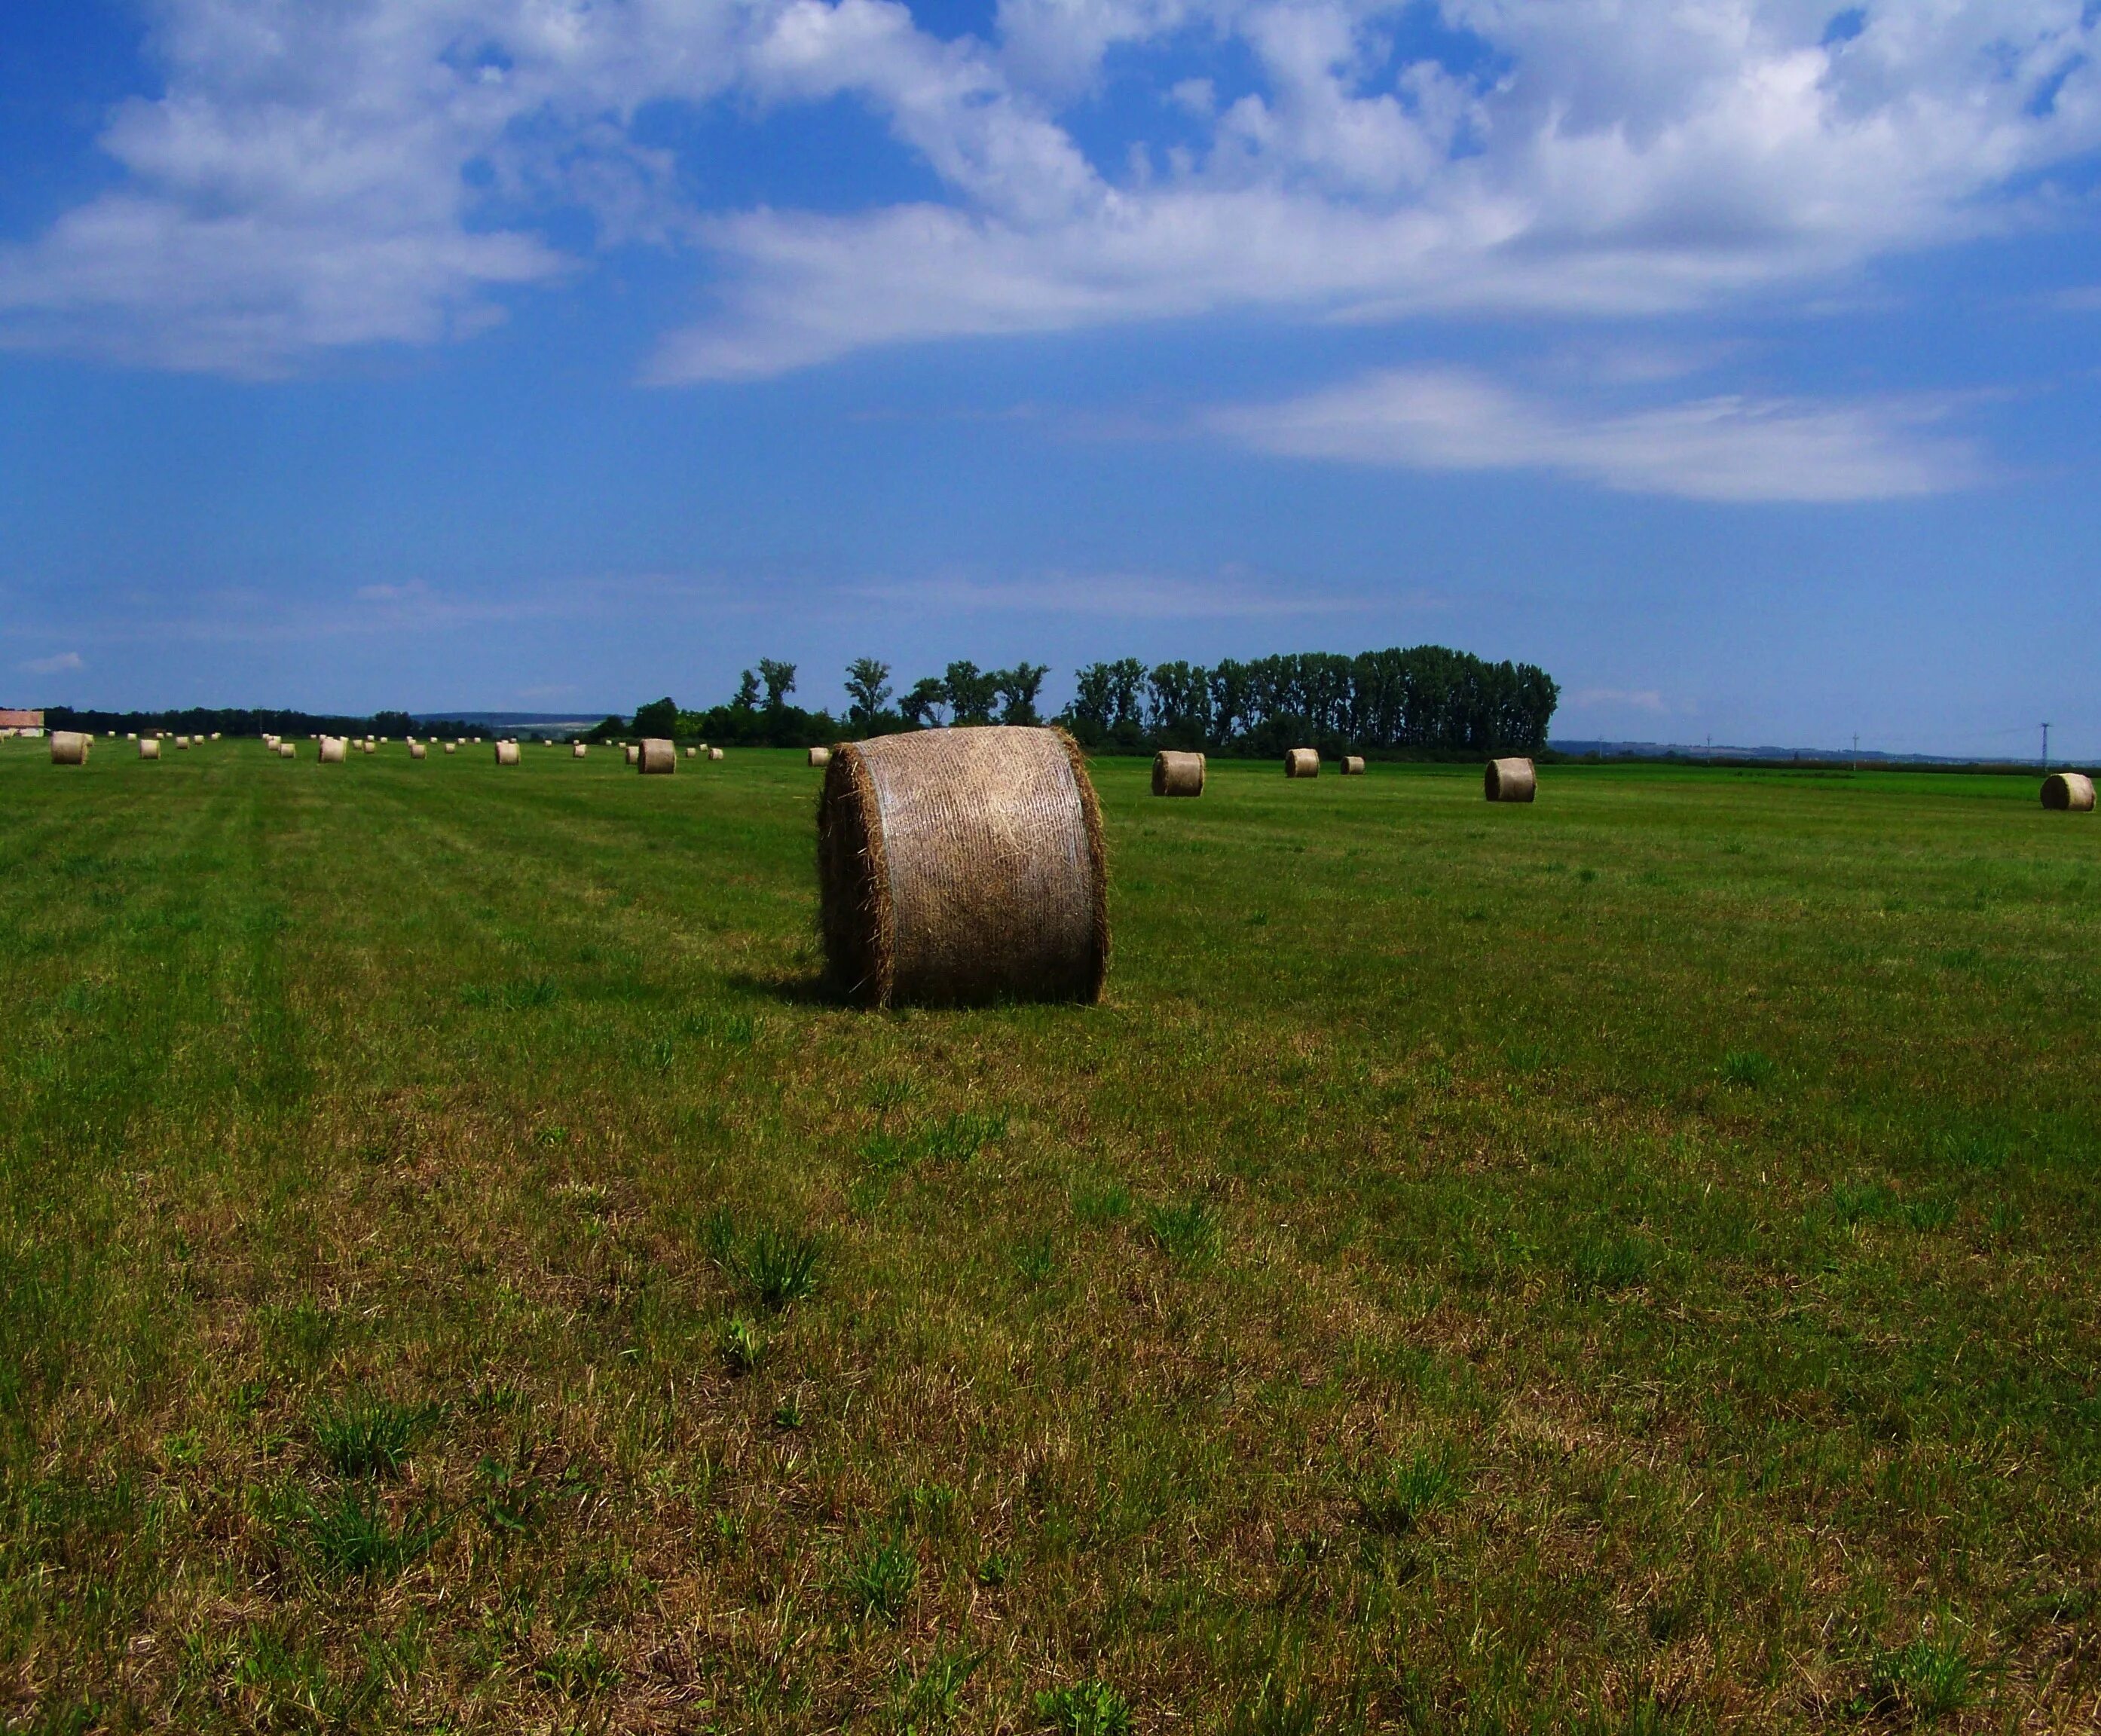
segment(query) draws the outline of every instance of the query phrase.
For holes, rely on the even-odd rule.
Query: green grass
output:
[[[1115,962],[1104,1005],[865,1015],[815,995],[811,774],[795,755],[750,753],[661,780],[529,749],[521,768],[384,753],[328,771],[227,742],[150,766],[108,751],[78,772],[0,745],[0,1625],[11,1728],[1441,1732],[2082,1728],[2101,1690],[2093,1637],[2101,1535],[2095,821],[2041,812],[2032,780],[1549,767],[1534,807],[1490,808],[1467,769],[1389,767],[1344,782],[1220,762],[1201,802],[1152,802],[1141,761],[1097,765],[1114,871]]]

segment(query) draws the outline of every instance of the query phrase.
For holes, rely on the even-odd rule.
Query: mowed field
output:
[[[812,819],[818,776],[794,754],[750,752],[644,780],[604,750],[409,762],[400,744],[329,769],[228,741],[144,765],[105,741],[84,771],[51,767],[40,743],[0,745],[0,1716],[22,1729],[1237,1732],[2093,1729],[2101,1720],[2101,1293],[2095,1000],[2101,819],[2043,813],[2033,779],[1546,767],[1534,807],[1485,806],[1475,770],[1395,766],[1289,784],[1273,765],[1216,762],[1201,802],[1150,799],[1144,761],[1100,760],[1117,948],[1104,1005],[864,1014],[816,993]]]

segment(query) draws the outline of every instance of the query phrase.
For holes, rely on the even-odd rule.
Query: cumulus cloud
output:
[[[1920,0],[1865,9],[1857,30],[1833,31],[1823,0],[1440,0],[1435,51],[1423,47],[1418,0],[1002,0],[990,36],[937,38],[893,0],[159,0],[149,48],[165,73],[165,94],[119,106],[100,137],[121,180],[33,238],[0,249],[0,342],[77,348],[172,367],[268,374],[347,345],[435,342],[482,330],[514,297],[582,272],[608,246],[660,245],[688,257],[714,294],[711,313],[663,341],[651,377],[668,382],[776,373],[876,345],[1254,308],[1282,317],[1378,320],[1494,309],[1626,316],[1707,307],[1749,290],[1832,280],[1879,256],[2055,217],[2050,175],[2101,144],[2100,22],[2075,0]],[[843,211],[709,208],[637,118],[661,107],[775,113],[842,99],[863,104],[939,181],[937,200]],[[1121,46],[1118,77],[1155,84],[1118,137],[1072,126]],[[582,214],[596,241],[556,245],[557,221]]]
[[[1227,408],[1210,416],[1210,428],[1246,445],[1276,454],[1430,470],[1542,470],[1598,483],[1617,490],[1716,501],[1851,502],[1927,495],[1977,480],[1982,467],[1966,443],[1931,431],[1948,406],[1931,400],[1837,403],[1721,396],[1614,412],[1573,411],[1510,391],[1469,370],[1400,369],[1275,404]]]
[[[50,674],[79,671],[86,668],[86,663],[79,653],[69,651],[43,658],[26,660],[17,665],[23,672],[37,674]]]

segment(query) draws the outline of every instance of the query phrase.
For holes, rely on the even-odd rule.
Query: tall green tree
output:
[[[1042,685],[1049,671],[1048,666],[1033,665],[1024,660],[1011,669],[993,672],[989,678],[1001,702],[1000,721],[1008,725],[1033,726],[1042,722],[1037,706]]]
[[[882,718],[893,691],[887,682],[891,669],[887,664],[869,657],[857,658],[847,665],[845,688],[849,698],[849,720],[863,729],[872,729]]]
[[[776,715],[785,709],[788,695],[794,690],[797,665],[767,658],[761,658],[759,664],[759,671],[766,689],[766,709]]]

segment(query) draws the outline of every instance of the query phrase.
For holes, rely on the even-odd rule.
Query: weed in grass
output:
[[[649,1050],[649,1058],[653,1067],[660,1072],[670,1069],[677,1058],[677,1046],[674,1039],[667,1036],[660,1036],[652,1042]]]
[[[918,1093],[916,1082],[907,1079],[891,1077],[874,1080],[868,1088],[865,1100],[879,1118],[885,1118],[911,1100]]]
[[[534,1664],[533,1678],[541,1686],[573,1699],[590,1698],[618,1684],[621,1674],[595,1633],[586,1633],[582,1638],[551,1649]]]
[[[2024,1221],[2024,1215],[2019,1207],[2006,1201],[2000,1201],[1993,1205],[1987,1216],[1988,1226],[1994,1235],[2001,1236],[2010,1235],[2018,1230]]]
[[[986,1553],[980,1561],[975,1576],[978,1584],[990,1588],[996,1589],[1006,1586],[1013,1576],[1015,1565],[1012,1557],[1006,1552],[995,1550]]]
[[[534,1528],[538,1521],[543,1491],[539,1482],[526,1467],[508,1464],[493,1457],[483,1457],[476,1469],[475,1509],[490,1533],[498,1538],[522,1536]]]
[[[944,1483],[922,1483],[903,1492],[893,1505],[899,1522],[931,1536],[940,1537],[952,1534],[955,1528],[962,1494],[954,1486]]]
[[[719,1341],[719,1350],[731,1374],[740,1376],[751,1373],[759,1366],[767,1349],[767,1341],[761,1329],[741,1316],[731,1319],[723,1327]]]
[[[353,1486],[340,1491],[331,1500],[307,1505],[305,1520],[308,1549],[312,1559],[325,1570],[347,1576],[369,1578],[392,1577],[429,1551],[438,1538],[440,1529],[419,1513],[396,1524],[380,1500],[366,1488]]]
[[[865,1538],[860,1546],[842,1562],[834,1583],[837,1591],[858,1619],[878,1619],[893,1625],[900,1619],[918,1576],[919,1565],[916,1554],[896,1531],[885,1531]]]
[[[1577,868],[1576,877],[1579,882],[1586,886],[1595,882],[1599,877],[1597,872],[1594,868],[1586,866]]]
[[[772,1421],[774,1427],[785,1432],[795,1432],[803,1426],[803,1416],[798,1395],[790,1394],[776,1407],[772,1414]]]
[[[1420,1451],[1409,1456],[1389,1460],[1359,1491],[1357,1504],[1360,1521],[1368,1530],[1385,1535],[1400,1535],[1413,1531],[1425,1516],[1455,1501],[1459,1490],[1459,1476],[1443,1455]]]
[[[163,1454],[170,1465],[179,1468],[192,1467],[201,1462],[204,1453],[204,1442],[200,1430],[190,1429],[171,1434],[165,1438],[161,1444]]]
[[[1949,1165],[1982,1174],[1996,1174],[2005,1169],[2010,1155],[2010,1142],[1999,1135],[1974,1132],[1943,1132],[1931,1142],[1935,1156]]]
[[[813,1296],[819,1284],[824,1247],[816,1236],[768,1224],[732,1241],[726,1253],[719,1257],[725,1272],[756,1304],[776,1311]]]
[[[1145,1215],[1146,1230],[1155,1244],[1170,1257],[1192,1266],[1207,1264],[1218,1256],[1221,1235],[1214,1208],[1205,1199],[1192,1198],[1184,1201],[1148,1208]]]
[[[316,1449],[330,1468],[340,1475],[356,1477],[392,1473],[399,1469],[417,1435],[433,1420],[434,1412],[429,1407],[409,1407],[366,1394],[319,1407],[312,1415],[311,1429]]]
[[[1944,1633],[1922,1635],[1903,1647],[1878,1654],[1869,1668],[1864,1711],[1886,1712],[1900,1710],[1918,1723],[1933,1722],[1965,1708],[1975,1696],[1978,1672],[1954,1635]]]
[[[1135,1727],[1130,1707],[1122,1696],[1101,1680],[1092,1679],[1038,1695],[1036,1703],[1037,1716],[1059,1736],[1130,1736]]]
[[[1771,1082],[1776,1072],[1773,1062],[1758,1050],[1745,1049],[1729,1050],[1724,1056],[1721,1071],[1724,1083],[1749,1090],[1761,1089]]]
[[[1257,911],[1250,914],[1245,919],[1245,925],[1252,927],[1267,926],[1270,919],[1265,911]]]

